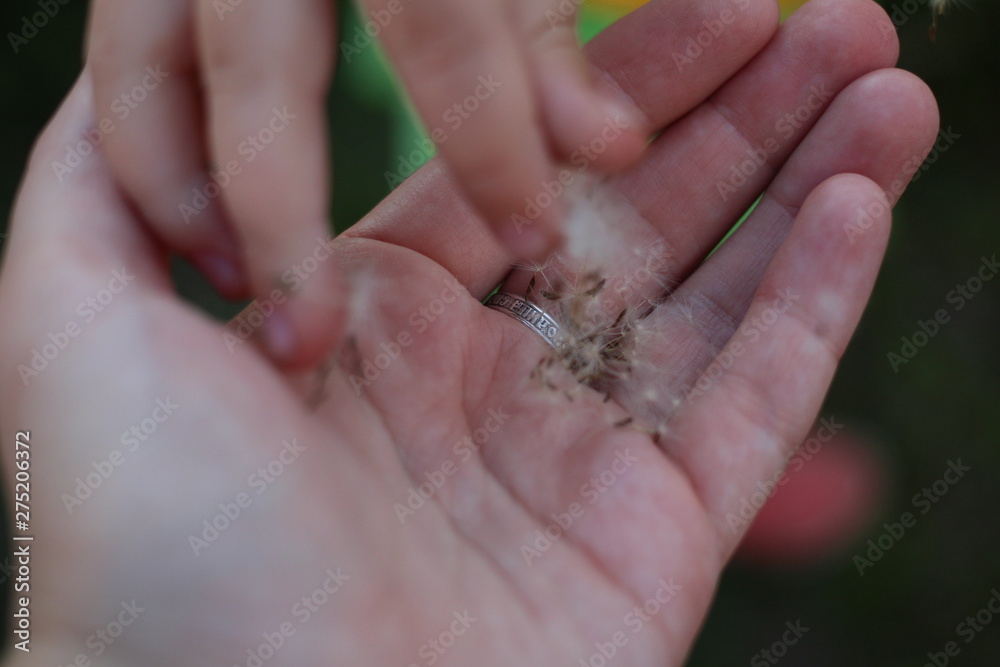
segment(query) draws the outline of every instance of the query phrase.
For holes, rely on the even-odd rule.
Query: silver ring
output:
[[[525,299],[506,292],[497,292],[488,299],[484,305],[495,310],[502,312],[519,321],[540,335],[548,344],[557,349],[561,347],[563,339],[562,331],[557,321],[536,305]]]

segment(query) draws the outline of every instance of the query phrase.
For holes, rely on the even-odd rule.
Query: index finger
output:
[[[659,131],[697,106],[751,60],[773,36],[778,26],[777,4],[769,0],[682,0],[653,0],[611,26],[585,47],[599,85],[606,93],[628,104],[650,130]],[[461,194],[459,186],[439,158],[414,174],[365,219],[345,233],[350,236],[363,236],[407,247],[437,261],[459,279],[474,295],[485,297],[509,270],[512,258]],[[675,54],[683,54],[691,38],[728,10],[726,29],[701,51],[693,67],[675,65]],[[635,176],[653,188],[648,174]]]
[[[328,81],[334,61],[333,44],[334,23],[330,0],[293,0],[282,2],[247,0],[236,4],[197,0],[198,37],[207,107],[207,137],[217,169],[225,174],[226,184],[221,195],[243,243],[251,285],[257,298],[277,304],[263,326],[264,339],[273,358],[291,367],[313,364],[337,343],[345,296],[338,269],[327,247],[332,228],[328,219],[329,189],[325,104]]]

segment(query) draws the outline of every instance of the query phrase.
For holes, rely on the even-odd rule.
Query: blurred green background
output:
[[[694,665],[774,664],[758,653],[782,637],[786,622],[800,620],[811,630],[778,660],[781,665],[925,665],[928,652],[941,652],[947,641],[958,641],[962,651],[950,665],[1000,666],[1000,617],[968,643],[955,633],[957,624],[983,607],[1000,581],[1000,383],[1000,281],[990,282],[911,360],[894,372],[886,357],[939,308],[949,308],[947,292],[974,275],[983,258],[1000,252],[1000,191],[996,162],[1000,152],[997,104],[1000,99],[1000,4],[981,0],[954,7],[939,23],[936,43],[928,37],[931,15],[926,1],[899,0],[882,4],[908,18],[899,29],[902,46],[901,66],[923,77],[938,96],[943,126],[961,137],[919,176],[898,205],[889,253],[870,307],[843,363],[823,414],[834,415],[868,440],[886,465],[889,483],[879,515],[856,541],[817,563],[778,567],[736,561],[724,577],[718,598],[689,664]],[[79,71],[86,0],[72,0],[15,54],[7,33],[21,31],[23,18],[38,11],[37,1],[6,0],[0,9],[4,43],[0,48],[0,88],[4,93],[0,120],[0,209],[8,212],[32,143]],[[352,65],[341,64],[330,103],[335,176],[333,216],[341,229],[360,218],[391,189],[384,174],[395,169],[398,154],[409,152],[418,132],[383,73],[375,49],[366,49]],[[884,531],[882,524],[913,508],[910,497],[939,478],[948,460],[960,459],[973,469],[861,578],[852,559]],[[221,317],[237,308],[215,299],[188,267],[178,264],[178,282],[185,294]],[[607,17],[591,7],[584,32],[593,32]],[[341,31],[350,36],[358,22],[347,7]]]

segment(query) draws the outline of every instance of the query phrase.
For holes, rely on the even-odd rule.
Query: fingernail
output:
[[[197,255],[193,258],[195,263],[198,267],[220,291],[228,295],[238,294],[244,290],[245,284],[242,272],[236,262],[220,254],[213,252],[205,252]]]
[[[501,230],[501,240],[508,249],[514,254],[517,259],[526,259],[533,260],[542,259],[554,249],[553,239],[546,235],[542,230],[535,226],[525,226],[518,228],[513,224],[503,226]]]
[[[600,110],[603,115],[605,122],[612,121],[624,129],[634,132],[638,131],[638,123],[635,112],[632,108],[621,101],[611,97],[601,97]]]
[[[294,329],[290,318],[285,310],[281,307],[277,307],[264,324],[263,333],[265,346],[270,355],[276,360],[283,363],[291,360],[294,354],[296,345]]]

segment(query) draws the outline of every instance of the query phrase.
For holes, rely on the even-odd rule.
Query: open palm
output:
[[[740,503],[776,472],[809,428],[870,291],[889,231],[886,193],[893,199],[929,148],[938,122],[933,101],[920,81],[891,67],[897,54],[892,25],[876,5],[860,0],[816,0],[776,31],[776,8],[767,3],[653,1],[606,32],[588,49],[599,79],[633,105],[658,135],[642,162],[613,184],[634,215],[620,230],[625,246],[650,250],[623,255],[616,276],[645,265],[653,278],[623,298],[626,307],[657,304],[637,325],[635,370],[598,391],[537,377],[546,344],[519,322],[480,305],[511,265],[487,230],[457,196],[440,164],[428,165],[334,245],[333,258],[354,277],[352,302],[334,364],[294,377],[274,369],[233,324],[224,329],[179,301],[169,283],[163,249],[134,218],[97,154],[58,184],[50,167],[95,119],[86,72],[37,148],[17,206],[1,287],[5,461],[13,461],[11,430],[31,432],[32,649],[14,664],[357,665],[677,665],[684,660],[710,601],[717,577],[743,532]],[[719,251],[702,261],[761,191],[755,213]],[[689,51],[689,38],[707,30],[711,44]]]

